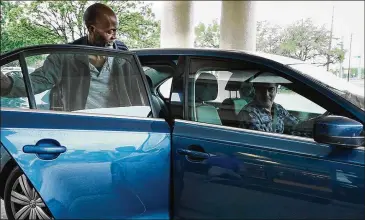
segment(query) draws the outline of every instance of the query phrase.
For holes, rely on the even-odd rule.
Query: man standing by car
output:
[[[50,99],[51,110],[73,111],[88,108],[101,108],[123,106],[145,102],[138,96],[133,97],[133,93],[138,93],[138,91],[130,92],[126,92],[139,88],[136,81],[133,77],[131,69],[123,59],[115,59],[101,56],[87,55],[63,54],[51,54],[46,59],[42,67],[36,69],[33,73],[29,75],[35,95],[51,88]],[[113,10],[104,4],[96,3],[87,8],[84,14],[84,22],[89,34],[71,43],[75,45],[84,45],[113,48],[120,50],[128,50],[127,46],[116,39],[116,33],[118,24],[117,17]],[[16,75],[8,76],[1,73],[1,96],[12,97],[26,97],[27,95],[22,75]]]

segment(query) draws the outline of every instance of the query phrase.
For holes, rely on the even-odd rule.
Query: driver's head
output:
[[[254,83],[253,86],[255,90],[255,96],[254,98],[257,103],[261,106],[265,108],[271,108],[272,106],[277,93],[277,84],[273,83]]]
[[[84,14],[84,22],[87,29],[89,33],[88,39],[90,44],[92,45],[101,47],[110,46],[116,38],[116,34],[118,23],[117,17],[113,10],[109,7],[103,4],[99,3],[95,3],[87,8]]]

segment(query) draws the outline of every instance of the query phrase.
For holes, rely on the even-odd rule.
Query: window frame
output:
[[[7,53],[1,55],[0,66],[2,66],[10,62],[17,60],[19,60],[20,65],[22,74],[24,81],[27,94],[29,102],[29,110],[40,112],[51,113],[55,111],[38,109],[37,108],[35,100],[35,95],[31,84],[26,61],[26,57],[48,54],[63,53],[89,53],[94,54],[96,53],[101,55],[118,57],[116,56],[130,56],[129,62],[134,62],[137,68],[136,70],[141,77],[143,86],[142,89],[144,89],[146,93],[148,104],[151,109],[153,119],[154,118],[158,118],[158,114],[154,105],[153,107],[152,96],[151,92],[148,88],[147,84],[147,80],[140,62],[138,56],[134,52],[100,47],[81,45],[61,44],[63,45],[55,44],[49,45],[40,45],[27,47],[23,47]],[[70,112],[63,111],[56,113],[69,114],[84,114],[86,113]],[[101,116],[105,117],[105,115],[97,113],[89,113],[97,116]],[[121,117],[132,117],[127,115],[123,115]],[[121,115],[112,115],[116,117],[120,117]],[[24,109],[16,109],[21,111]],[[144,118],[148,118],[147,116]]]
[[[7,108],[12,109],[27,110],[36,109],[36,105],[34,96],[32,87],[30,83],[29,84],[30,80],[28,73],[25,57],[23,53],[17,53],[13,54],[5,54],[1,56],[0,65],[0,67],[6,64],[16,61],[18,61],[20,66],[20,71],[22,75],[24,80],[23,80],[27,95],[28,104],[29,108],[26,109],[18,108],[4,107]]]

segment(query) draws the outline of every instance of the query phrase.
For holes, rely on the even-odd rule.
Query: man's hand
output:
[[[5,93],[4,92],[9,90],[11,86],[11,79],[0,71],[1,90],[1,94]]]
[[[96,68],[101,67],[103,66],[106,61],[106,57],[102,56],[94,55],[89,55],[89,60],[91,64],[93,64]]]

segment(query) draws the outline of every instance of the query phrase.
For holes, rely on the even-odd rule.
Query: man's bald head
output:
[[[84,22],[87,28],[88,28],[92,25],[94,25],[98,23],[102,23],[106,20],[107,20],[111,17],[116,18],[116,15],[112,9],[106,5],[99,3],[95,3],[87,8],[84,14]]]
[[[110,46],[115,39],[116,39],[116,35],[118,23],[116,15],[113,10],[109,7],[103,4],[99,3],[95,3],[87,8],[84,14],[84,21],[89,33],[88,40],[89,44],[102,47],[106,46]]]

